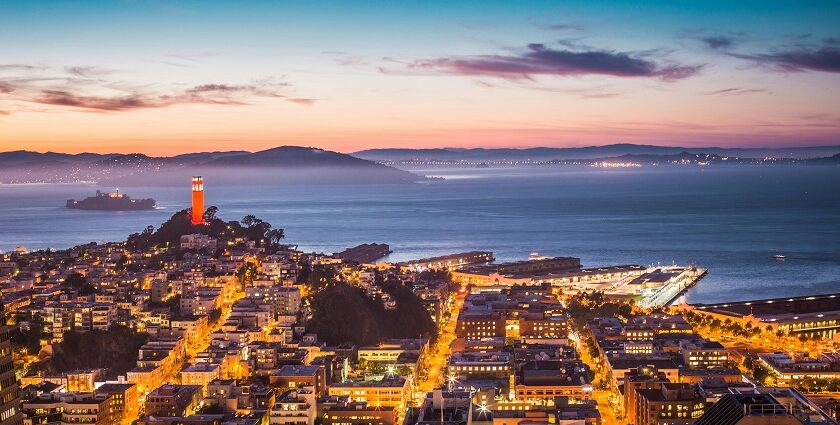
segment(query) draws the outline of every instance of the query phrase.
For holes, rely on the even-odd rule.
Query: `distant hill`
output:
[[[816,158],[812,158],[806,161],[808,164],[823,165],[836,165],[840,164],[840,154],[835,154],[835,155],[828,157]]]
[[[323,167],[370,167],[372,162],[345,154],[320,149],[294,146],[283,146],[256,152],[237,155],[222,156],[203,164],[209,166],[267,166],[272,167],[276,166],[289,167],[310,167],[314,166]]]
[[[712,154],[722,156],[734,156],[746,158],[789,158],[800,159],[830,156],[840,153],[840,145],[830,146],[779,148],[729,148],[713,147],[695,148],[630,144],[612,144],[601,146],[558,148],[542,147],[518,149],[505,148],[495,149],[476,148],[472,149],[450,148],[428,149],[404,149],[394,148],[365,150],[351,154],[357,157],[377,161],[393,161],[397,162],[414,160],[427,161],[439,160],[444,161],[499,161],[510,160],[521,161],[530,160],[534,161],[609,158],[625,155],[678,155],[684,152],[699,154]]]
[[[217,151],[215,152],[200,152],[183,154],[172,157],[174,159],[179,160],[201,162],[205,162],[220,158],[232,156],[251,154],[247,151]]]
[[[142,154],[96,154],[92,153],[70,154],[51,152],[42,153],[22,150],[0,153],[0,183],[67,183],[89,181],[115,186],[150,185],[181,185],[193,175],[202,175],[209,184],[328,184],[407,183],[419,181],[426,178],[389,165],[409,167],[419,164],[435,165],[441,162],[453,165],[489,166],[494,163],[507,166],[506,161],[534,162],[559,165],[604,162],[626,162],[642,164],[775,164],[840,165],[840,146],[827,146],[771,149],[767,148],[689,148],[626,144],[570,148],[484,149],[378,149],[363,151],[350,155],[311,147],[283,146],[256,152],[239,151],[199,152],[167,157],[152,157]]]
[[[0,183],[34,183],[95,181],[103,184],[124,186],[137,185],[181,185],[193,175],[203,175],[208,183],[219,184],[318,184],[373,183],[407,183],[423,180],[418,175],[345,154],[313,148],[290,146],[283,146],[253,153],[243,151],[194,153],[168,157],[152,157],[141,154],[66,154],[50,152],[43,153],[24,151],[0,153]]]
[[[16,150],[18,151],[0,152],[0,166],[16,165],[23,164],[48,163],[55,163],[88,162],[107,158],[109,155],[96,154],[92,153],[70,154],[51,152],[46,152],[42,153],[23,150]]]

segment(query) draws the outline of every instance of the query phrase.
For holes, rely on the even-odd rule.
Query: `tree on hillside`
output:
[[[236,277],[241,286],[245,287],[251,284],[258,274],[257,266],[253,262],[247,261],[236,273]]]
[[[18,327],[13,328],[9,333],[10,339],[15,349],[25,348],[29,355],[37,355],[41,348],[40,342],[43,330],[42,318],[39,316],[35,316],[29,322],[29,329],[25,331]]]
[[[209,206],[211,207],[207,208],[203,215],[203,219],[206,223],[210,223],[216,220],[217,220],[216,215],[218,211],[218,207],[214,206]]]
[[[77,273],[73,273],[68,275],[62,283],[62,286],[77,291],[82,295],[88,295],[96,293],[96,289],[92,285],[88,283],[85,276],[81,274]]]
[[[49,368],[56,372],[64,372],[74,370],[99,368],[108,369],[114,374],[123,374],[136,366],[139,348],[148,341],[148,334],[137,332],[127,327],[116,325],[106,331],[96,330],[82,333],[73,331],[64,333],[64,337],[62,342],[53,346],[54,352],[49,362]]]
[[[391,338],[416,338],[420,337],[433,339],[437,338],[437,328],[428,311],[422,304],[419,298],[407,287],[401,284],[392,274],[386,281],[382,288],[396,302],[397,308],[393,310],[384,310],[383,332]]]
[[[131,234],[127,240],[128,247],[133,250],[146,249],[156,246],[170,245],[175,246],[179,244],[181,236],[189,234],[206,234],[215,238],[233,239],[239,237],[254,241],[259,246],[279,242],[283,237],[283,229],[272,229],[272,225],[251,215],[246,216],[241,222],[235,221],[223,221],[217,217],[218,207],[212,205],[203,213],[204,224],[196,225],[192,223],[190,209],[185,209],[177,212],[156,230],[152,226],[148,226],[143,232]]]
[[[319,286],[313,285],[313,294],[311,298],[312,318],[307,324],[307,329],[331,344],[349,342],[359,345],[372,344],[388,338],[437,338],[437,327],[419,298],[407,287],[403,285],[392,275],[382,284],[382,290],[389,295],[397,307],[391,310],[385,309],[381,294],[371,297],[363,290],[339,281],[332,267],[314,266],[312,275]],[[332,275],[328,276],[326,270],[333,270]]]
[[[332,265],[321,264],[313,265],[308,273],[309,278],[308,282],[312,290],[316,292],[326,287],[340,282],[340,277],[336,270]]]
[[[275,253],[279,249],[280,241],[285,237],[284,230],[279,228],[268,230],[265,236],[268,245],[267,250],[270,253]]]
[[[338,344],[349,342],[358,345],[366,345],[378,342],[381,332],[376,312],[377,306],[361,289],[347,285],[333,285],[326,288],[312,298],[311,304],[312,312],[312,318],[307,324],[308,330],[317,334],[320,339],[325,341],[329,344]]]

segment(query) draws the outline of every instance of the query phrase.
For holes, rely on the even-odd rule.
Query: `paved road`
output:
[[[175,362],[172,367],[168,368],[160,381],[145,383],[140,383],[145,386],[147,392],[153,390],[166,383],[179,383],[176,379],[181,369],[186,364],[199,353],[208,348],[211,342],[210,335],[214,332],[218,331],[230,315],[232,304],[243,297],[245,293],[240,293],[235,296],[233,300],[225,302],[222,307],[222,314],[219,320],[214,324],[206,328],[198,337],[193,339],[193,343],[186,347],[186,357]],[[140,399],[140,404],[136,417],[124,418],[122,423],[130,424],[140,417],[143,411],[143,406],[146,394],[141,394]]]
[[[598,405],[598,411],[600,412],[602,419],[602,425],[618,425],[626,422],[619,421],[609,403],[609,398],[613,392],[606,390],[595,390],[593,393],[593,397],[596,401]]]
[[[458,291],[455,296],[455,304],[453,308],[453,313],[449,321],[444,324],[439,330],[438,338],[436,343],[432,348],[430,353],[431,357],[428,361],[429,365],[425,378],[418,381],[417,388],[418,392],[416,396],[420,399],[428,392],[440,387],[443,383],[445,369],[451,354],[450,347],[455,338],[455,330],[459,315],[465,299],[466,293]]]
[[[615,390],[611,388],[607,390],[601,390],[597,389],[593,391],[593,397],[596,401],[598,410],[602,418],[602,425],[617,425],[625,423],[618,420],[614,411],[609,402],[610,397],[619,397],[619,393]],[[570,332],[570,338],[576,345],[580,358],[589,368],[595,372],[595,381],[609,382],[600,367],[599,362],[591,357],[583,341],[577,332]]]

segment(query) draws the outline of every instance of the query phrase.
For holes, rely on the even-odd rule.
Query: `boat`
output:
[[[785,255],[780,254],[776,254],[772,257],[775,257],[773,258],[780,261],[784,261],[786,257],[785,256]]]
[[[96,195],[79,201],[72,199],[66,201],[66,207],[70,209],[94,210],[113,211],[147,210],[156,208],[156,201],[150,198],[144,199],[133,199],[117,190],[113,192],[102,192],[97,189]]]

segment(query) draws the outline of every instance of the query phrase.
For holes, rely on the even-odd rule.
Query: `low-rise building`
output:
[[[625,416],[629,418],[636,418],[636,413],[637,391],[644,389],[657,389],[661,388],[662,384],[669,382],[665,374],[657,370],[655,366],[646,366],[632,369],[624,375],[623,394],[623,399]]]
[[[705,401],[690,384],[664,383],[657,389],[641,389],[637,390],[635,414],[635,425],[664,425],[691,424],[703,415],[705,408]]]
[[[196,412],[203,399],[203,388],[199,385],[180,385],[166,384],[156,389],[147,395],[146,399],[145,410],[146,415],[151,416],[179,417],[188,416]]]
[[[269,411],[269,425],[313,425],[316,417],[316,399],[314,391],[311,387],[303,387],[297,389],[289,390],[279,396]]]
[[[327,386],[325,376],[325,368],[315,365],[285,365],[269,376],[269,384],[281,390],[294,389],[304,387],[312,387],[317,397],[325,394]]]
[[[137,388],[137,384],[125,383],[109,383],[111,382],[100,385],[95,392],[97,396],[106,396],[110,398],[111,425],[124,425],[135,418],[139,409]]]
[[[688,341],[680,341],[680,349],[685,365],[690,368],[718,368],[727,366],[729,361],[728,351],[719,343],[714,341],[702,341],[698,342]]]
[[[510,354],[498,351],[485,353],[475,352],[456,353],[451,356],[447,368],[448,375],[457,377],[462,380],[475,379],[486,379],[490,378],[501,379],[507,378],[511,373],[511,365]]]
[[[798,379],[840,379],[840,370],[836,369],[831,363],[817,359],[803,356],[801,357],[791,356],[786,353],[777,352],[779,353],[762,353],[757,356],[760,364],[767,368],[778,377],[779,381],[783,383]]]
[[[323,425],[396,425],[396,409],[393,407],[374,407],[365,402],[348,402],[326,407],[324,410],[322,421]]]
[[[187,366],[180,371],[182,385],[196,385],[206,389],[207,385],[212,381],[221,378],[221,367],[219,364],[203,362],[201,363],[195,363]]]
[[[387,377],[377,380],[353,381],[331,384],[328,390],[329,396],[346,396],[351,397],[355,401],[363,401],[374,407],[394,407],[399,410],[403,409],[407,401],[410,397],[410,389],[408,380],[402,377]]]
[[[550,404],[557,397],[565,397],[575,401],[591,399],[593,388],[591,382],[592,374],[584,363],[577,360],[565,361],[535,361],[525,364],[517,377],[515,388],[516,399],[536,404]]]
[[[24,422],[32,425],[41,424],[50,424],[69,425],[74,424],[111,425],[112,418],[110,410],[111,402],[110,397],[106,395],[99,396],[93,393],[44,393],[32,399],[23,402]]]
[[[217,249],[217,240],[205,234],[189,234],[180,236],[180,246],[182,249],[205,250],[213,252]]]
[[[52,334],[54,340],[59,341],[63,338],[63,334],[68,331],[85,332],[93,330],[106,330],[116,321],[117,311],[116,305],[111,303],[79,302],[70,301],[64,302],[50,303],[44,306],[41,316],[44,321],[44,329]]]

